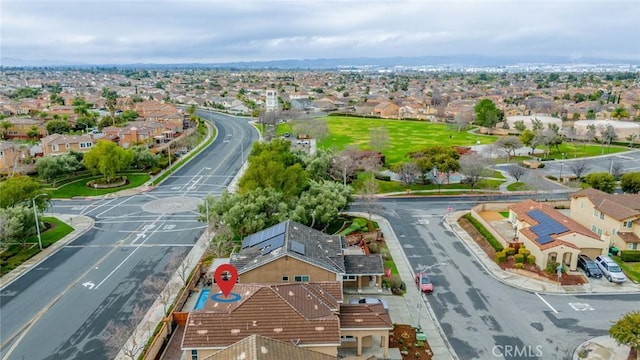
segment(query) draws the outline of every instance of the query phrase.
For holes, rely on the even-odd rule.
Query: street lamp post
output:
[[[562,174],[563,164],[561,161],[560,165],[560,169],[559,180],[562,185]]]
[[[36,226],[37,235],[38,239],[39,249],[43,250],[41,235],[39,224],[39,220],[38,218],[35,200],[39,197],[42,196],[47,196],[49,195],[44,193],[38,195],[33,198],[32,199],[32,206],[34,211],[34,215]]]

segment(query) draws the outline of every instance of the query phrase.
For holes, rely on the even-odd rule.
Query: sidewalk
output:
[[[86,216],[78,215],[60,214],[52,213],[54,214],[47,213],[46,216],[51,216],[59,219],[74,228],[74,230],[62,239],[49,246],[7,274],[0,278],[0,290],[14,281],[32,268],[35,267],[62,247],[83,234],[94,226],[94,219]]]
[[[374,214],[371,219],[377,222],[384,235],[386,244],[397,267],[400,276],[402,280],[407,286],[407,290],[404,296],[396,296],[386,297],[390,308],[390,313],[393,323],[402,324],[407,324],[421,327],[427,338],[429,344],[433,353],[433,359],[459,359],[448,340],[437,319],[428,301],[423,300],[423,295],[414,284],[414,272],[389,222],[384,218]],[[367,218],[369,214],[350,212],[346,214]]]
[[[604,280],[577,286],[561,286],[553,282],[529,278],[527,276],[503,270],[492,260],[488,258],[486,254],[480,247],[460,226],[457,221],[467,211],[461,211],[448,214],[445,218],[445,225],[460,238],[467,248],[474,256],[488,271],[497,280],[505,284],[525,291],[543,294],[569,295],[584,294],[615,294],[636,293],[640,292],[640,285],[628,281],[623,284],[614,284]],[[626,360],[629,353],[629,347],[618,345],[610,336],[600,336],[592,339],[578,346],[573,355],[574,360],[582,359],[593,360]]]

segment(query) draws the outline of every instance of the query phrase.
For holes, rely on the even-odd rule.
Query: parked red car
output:
[[[434,289],[434,285],[429,277],[426,273],[416,273],[415,276],[415,281],[421,292],[426,293],[432,293]]]

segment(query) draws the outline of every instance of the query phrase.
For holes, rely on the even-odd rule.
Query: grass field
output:
[[[370,149],[370,130],[374,128],[386,127],[389,137],[389,147],[382,152],[386,157],[387,164],[394,164],[406,160],[406,154],[424,147],[439,145],[454,145],[467,146],[472,145],[479,141],[483,144],[494,143],[495,137],[491,136],[477,135],[466,132],[459,132],[445,124],[433,123],[422,121],[407,121],[336,116],[328,116],[326,120],[330,135],[326,138],[319,142],[318,146],[322,148],[336,148],[340,150],[351,145],[356,146],[361,149]]]
[[[618,256],[613,256],[614,261],[621,267],[623,271],[627,276],[630,279],[637,283],[640,283],[640,262],[623,262]]]
[[[121,187],[110,189],[94,189],[86,186],[86,183],[90,180],[100,178],[100,176],[90,176],[84,177],[60,187],[56,189],[51,190],[51,198],[70,198],[76,196],[97,196],[115,192],[125,189],[134,188],[142,185],[149,180],[150,176],[149,174],[126,174],[129,181],[127,185]]]
[[[6,250],[1,253],[0,258],[0,276],[8,273],[35,255],[40,252],[38,245],[38,240],[36,234],[26,239],[26,241],[29,245],[25,247],[21,245],[17,244],[9,246]],[[43,249],[58,241],[73,231],[73,228],[56,218],[50,217],[41,217],[42,221],[52,226],[41,234]]]
[[[406,186],[397,181],[384,181],[375,179],[378,187],[378,193],[407,192],[407,188],[413,192],[428,191],[449,190],[461,190],[461,193],[468,190],[474,189],[478,190],[483,189],[497,189],[503,180],[485,179],[481,180],[474,188],[467,184],[454,183],[448,184],[444,183],[439,186],[435,184],[424,185],[420,184],[414,184]],[[354,194],[358,194],[360,190],[364,188],[364,182],[372,175],[363,172],[359,174],[357,179],[351,184],[354,190]]]

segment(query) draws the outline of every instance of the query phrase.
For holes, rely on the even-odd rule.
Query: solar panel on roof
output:
[[[530,211],[526,213],[538,222],[538,224],[531,227],[531,231],[533,231],[539,238],[535,240],[540,244],[543,245],[554,240],[549,235],[555,234],[559,234],[568,231],[568,228],[558,222],[546,214],[541,211],[536,209]]]
[[[268,254],[272,251],[283,246],[284,244],[284,234],[279,234],[274,237],[263,242],[257,245],[261,250],[261,254],[263,255],[267,255]]]
[[[547,236],[543,236],[536,239],[536,241],[541,245],[543,245],[553,241],[553,239],[551,237]]]
[[[243,240],[242,245],[242,249],[258,245],[263,242],[267,241],[279,235],[283,235],[285,231],[286,227],[286,223],[280,223],[273,226],[248,236]]]
[[[291,251],[295,252],[301,255],[305,255],[305,245],[295,241],[291,241],[291,246],[290,244]]]

